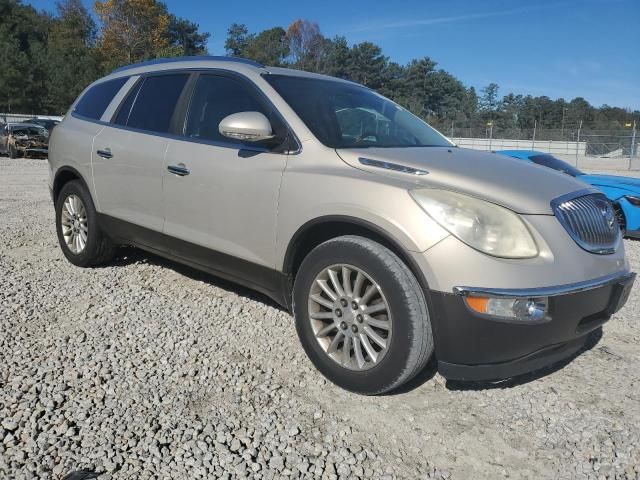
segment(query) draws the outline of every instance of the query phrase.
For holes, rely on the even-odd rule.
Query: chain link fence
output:
[[[5,113],[0,112],[0,123],[14,123],[25,122],[31,119],[36,118],[49,119],[58,120],[62,120],[61,116],[42,115],[34,114]]]
[[[583,128],[579,125],[561,128],[534,128],[530,129],[502,128],[491,125],[469,127],[457,126],[453,122],[449,129],[442,131],[461,146],[469,146],[473,148],[492,150],[503,149],[522,149],[541,150],[560,154],[608,158],[638,158],[639,154],[637,128],[635,123],[624,129],[610,130],[596,130]]]

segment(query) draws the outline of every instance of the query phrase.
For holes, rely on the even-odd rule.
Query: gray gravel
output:
[[[82,468],[101,473],[100,478],[365,478],[640,478],[640,365],[639,286],[632,294],[629,304],[604,327],[602,337],[594,336],[590,348],[568,364],[500,386],[454,384],[428,372],[408,390],[395,395],[373,398],[355,396],[329,384],[314,370],[298,343],[291,316],[257,294],[132,249],[123,251],[114,265],[85,271],[66,263],[56,243],[52,209],[46,184],[47,165],[44,161],[0,159],[0,478],[58,478]],[[640,271],[640,241],[626,244],[633,267]]]

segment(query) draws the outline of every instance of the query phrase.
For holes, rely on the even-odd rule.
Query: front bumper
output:
[[[448,379],[475,381],[500,380],[539,369],[571,356],[581,348],[586,340],[586,335],[606,322],[612,314],[623,306],[627,299],[635,278],[635,273],[625,272],[590,281],[557,287],[529,289],[494,289],[484,290],[461,287],[453,293],[430,291],[433,314],[432,321],[436,343],[436,354],[440,373]],[[549,309],[550,321],[534,324],[512,323],[476,314],[467,307],[463,297],[470,293],[491,296],[516,297],[549,297]]]

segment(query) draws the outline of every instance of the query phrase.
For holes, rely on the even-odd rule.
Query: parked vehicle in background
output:
[[[592,186],[603,192],[609,200],[613,203],[620,227],[628,237],[640,238],[640,179],[630,177],[598,174],[586,174],[570,164],[544,152],[525,150],[503,150],[496,153],[527,161],[553,169],[571,176]]]
[[[49,132],[43,126],[29,123],[7,123],[0,131],[0,154],[8,155],[10,158],[27,157],[46,157],[48,153]]]
[[[60,120],[58,120],[47,118],[34,117],[34,118],[28,120],[27,119],[25,123],[37,124],[47,129],[50,133],[56,125],[60,123]]]
[[[60,248],[70,262],[82,268],[109,262],[119,244],[133,245],[259,290],[294,312],[298,335],[311,361],[327,378],[344,388],[367,395],[390,391],[414,377],[435,354],[440,372],[449,379],[496,380],[527,372],[571,356],[585,344],[587,333],[601,326],[626,302],[636,274],[631,273],[612,206],[603,194],[570,177],[494,154],[457,148],[418,117],[373,91],[355,83],[296,70],[267,67],[248,60],[224,57],[190,57],[153,61],[121,68],[87,88],[52,134],[50,158],[50,184]]]

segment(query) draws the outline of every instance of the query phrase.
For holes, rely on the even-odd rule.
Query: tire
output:
[[[433,338],[428,307],[424,292],[412,272],[391,250],[367,238],[355,236],[342,236],[322,243],[309,253],[300,266],[294,282],[293,303],[297,332],[303,347],[315,367],[330,381],[344,389],[364,395],[375,395],[391,391],[408,381],[425,367],[434,350]],[[375,285],[373,296],[365,302],[366,292]],[[328,287],[337,299],[332,300],[322,284]],[[376,336],[384,341],[385,348],[373,341]],[[344,343],[348,335],[348,351],[345,355]],[[367,315],[357,315],[369,311],[381,311]],[[335,285],[334,279],[342,289],[342,295]],[[381,349],[369,355],[370,348]],[[364,278],[358,288],[358,279],[360,275]],[[319,294],[323,303],[316,302]],[[337,312],[342,306],[341,314],[337,318]],[[341,331],[341,344],[337,339]],[[361,350],[359,357],[355,349]],[[372,330],[376,335],[369,335]]]
[[[624,237],[626,236],[626,217],[622,208],[619,203],[615,203],[614,206],[614,211],[620,227],[623,238]]]
[[[18,153],[16,149],[13,145],[9,145],[8,148],[8,154],[10,159],[14,159],[18,158]]]
[[[84,184],[78,180],[74,180],[65,184],[58,195],[55,207],[56,215],[56,229],[60,246],[66,258],[73,264],[80,267],[89,267],[101,265],[109,262],[114,256],[116,247],[110,239],[103,233],[98,224],[96,211],[90,195]],[[69,236],[65,237],[65,233],[69,231],[69,227],[63,227],[63,223],[68,224],[70,210],[66,209],[65,203],[69,198],[78,199],[81,203],[82,208],[77,206],[71,210],[83,212],[84,224],[80,218],[77,222],[79,234],[82,229],[86,234],[81,250],[78,244],[68,243]]]

